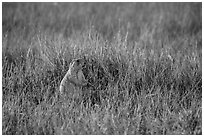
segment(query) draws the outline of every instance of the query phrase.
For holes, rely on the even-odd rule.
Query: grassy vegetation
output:
[[[202,32],[202,3],[3,3],[2,6],[2,41],[2,133],[5,134],[202,134]],[[93,95],[87,94],[85,99],[79,95],[72,97],[67,94],[59,95],[59,84],[67,70],[70,60],[84,56],[93,63],[110,75],[112,82],[108,81],[108,87],[99,90],[97,86],[105,82],[97,79],[92,83],[98,82],[94,88],[82,89],[72,89],[83,93],[85,89],[97,93],[100,98],[99,103],[93,104]]]

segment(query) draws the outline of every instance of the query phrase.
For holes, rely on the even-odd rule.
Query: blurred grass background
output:
[[[5,134],[202,134],[201,102],[202,98],[202,3],[56,3],[7,3],[3,2],[2,5],[2,76],[2,93],[3,97],[2,110],[3,119],[2,124],[2,133]],[[63,100],[58,97],[58,89],[60,81],[68,69],[68,65],[71,60],[83,56],[89,59],[93,59],[113,74],[113,78],[119,79],[114,87],[110,87],[105,91],[100,91],[101,93],[106,92],[110,95],[102,101],[101,105],[95,108],[83,106],[78,99],[67,99],[66,94]]]

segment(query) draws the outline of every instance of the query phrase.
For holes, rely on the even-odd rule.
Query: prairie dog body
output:
[[[86,80],[82,71],[82,67],[84,63],[84,60],[82,59],[77,59],[73,60],[70,64],[69,69],[62,80],[60,84],[60,93],[64,93],[69,87],[70,89],[70,83],[77,87],[81,87],[87,84],[87,80]]]

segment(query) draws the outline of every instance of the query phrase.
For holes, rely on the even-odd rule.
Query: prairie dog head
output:
[[[69,80],[73,83],[77,85],[84,85],[86,81],[84,75],[82,71],[83,66],[85,62],[85,60],[83,59],[74,59],[70,64],[69,68],[68,73]]]
[[[70,64],[69,69],[72,73],[76,73],[81,69],[82,69],[83,64],[84,66],[85,60],[83,59],[74,59]]]

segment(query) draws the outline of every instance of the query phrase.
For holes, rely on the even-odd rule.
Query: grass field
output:
[[[145,134],[202,134],[202,3],[2,3],[2,124],[2,134],[53,134],[57,135],[62,134],[132,134],[136,135]],[[106,84],[105,88],[97,88],[105,82],[97,79],[93,82],[98,82],[94,88],[81,89],[73,88],[74,92],[85,92],[87,90],[92,93],[97,92],[98,96],[95,98],[100,98],[98,103],[93,102],[94,96],[88,93],[84,99],[81,95],[71,96],[66,93],[59,94],[59,86],[60,82],[67,71],[71,60],[79,57],[85,57],[90,60],[91,59],[110,75],[112,82],[105,80]]]

